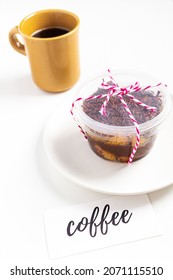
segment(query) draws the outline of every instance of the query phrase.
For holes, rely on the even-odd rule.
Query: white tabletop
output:
[[[71,1],[57,1],[53,0],[47,1],[17,1],[1,0],[0,9],[1,18],[0,41],[0,154],[0,257],[8,262],[15,260],[40,260],[47,261],[48,257],[44,233],[44,227],[42,217],[44,210],[55,207],[77,204],[105,198],[107,194],[92,191],[82,188],[61,175],[48,159],[43,146],[43,132],[46,121],[58,105],[65,99],[73,100],[77,90],[83,79],[87,78],[93,74],[110,69],[122,68],[139,70],[144,71],[157,77],[169,86],[169,91],[173,90],[173,73],[172,69],[173,61],[173,16],[173,0],[132,0],[82,1],[77,0]],[[70,10],[78,14],[81,20],[80,34],[81,76],[77,84],[69,91],[59,94],[51,94],[41,91],[32,81],[27,57],[19,54],[13,50],[8,41],[8,32],[13,26],[18,25],[25,15],[37,10],[48,8],[60,8]],[[160,224],[163,232],[161,236],[154,238],[81,254],[80,259],[87,261],[99,258],[107,260],[112,259],[130,259],[173,260],[173,221],[172,217],[173,209],[173,185],[148,195]],[[79,260],[79,256],[78,255],[65,258],[66,263]]]

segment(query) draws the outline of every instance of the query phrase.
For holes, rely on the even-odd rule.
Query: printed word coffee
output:
[[[132,213],[131,213],[126,209],[121,212],[113,212],[112,216],[111,214],[110,216],[110,205],[106,203],[100,216],[99,218],[100,208],[97,206],[95,207],[92,213],[90,218],[84,217],[82,217],[80,221],[77,224],[72,220],[68,223],[67,228],[67,235],[70,236],[74,235],[77,231],[81,232],[85,231],[88,227],[90,237],[95,237],[97,234],[97,230],[100,229],[101,234],[105,235],[109,232],[108,231],[110,225],[114,226],[118,226],[121,223],[128,224],[132,216]]]

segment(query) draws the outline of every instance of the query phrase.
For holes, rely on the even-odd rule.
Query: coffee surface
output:
[[[69,32],[70,30],[66,28],[62,27],[49,27],[47,28],[46,28],[38,30],[32,34],[33,37],[40,38],[50,38],[60,36],[65,34]]]

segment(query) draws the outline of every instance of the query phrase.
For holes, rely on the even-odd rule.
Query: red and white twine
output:
[[[163,84],[159,83],[155,85],[154,86],[150,85],[146,87],[141,87],[139,83],[140,82],[136,82],[132,85],[130,85],[126,87],[120,87],[116,84],[114,79],[109,69],[108,68],[109,77],[111,80],[111,85],[102,81],[102,85],[101,83],[102,88],[107,90],[107,94],[92,95],[86,98],[79,97],[72,103],[72,107],[70,111],[73,117],[77,123],[80,130],[84,135],[87,140],[87,136],[85,132],[77,120],[75,119],[73,111],[76,102],[81,101],[106,97],[106,98],[101,107],[100,112],[103,116],[106,116],[106,108],[107,104],[109,101],[111,96],[113,96],[117,95],[133,123],[134,123],[135,128],[136,132],[136,142],[130,155],[128,161],[129,165],[132,162],[139,145],[140,141],[140,134],[139,125],[136,120],[134,116],[132,114],[128,106],[124,100],[122,96],[126,95],[131,99],[137,104],[150,111],[154,112],[156,109],[155,107],[149,106],[137,99],[132,95],[130,93],[148,89],[153,87],[157,87]]]

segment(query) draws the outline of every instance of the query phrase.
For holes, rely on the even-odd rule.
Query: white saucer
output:
[[[117,195],[133,195],[147,193],[169,186],[173,183],[173,114],[169,119],[165,127],[160,131],[152,150],[146,157],[129,165],[122,163],[118,163],[110,162],[99,157],[90,149],[87,141],[79,130],[70,113],[70,104],[66,102],[61,104],[52,114],[48,120],[45,126],[43,138],[44,146],[47,154],[49,158],[60,172],[69,179],[82,187],[99,192]]]

